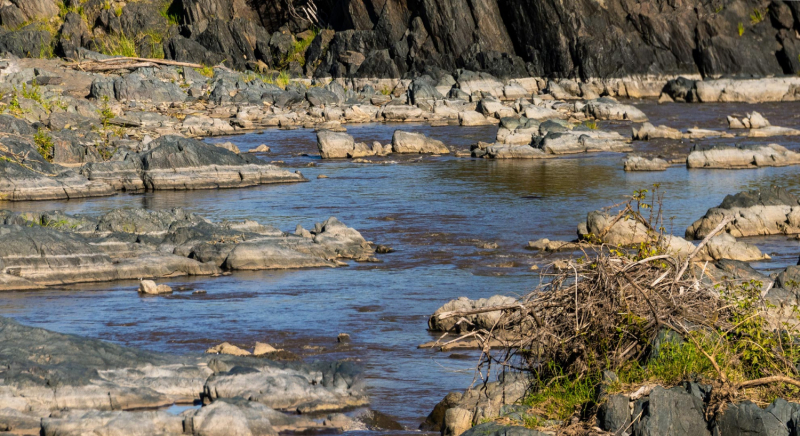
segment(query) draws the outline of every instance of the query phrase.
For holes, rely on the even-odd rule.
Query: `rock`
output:
[[[323,159],[350,158],[367,156],[371,156],[376,153],[365,144],[361,143],[356,144],[352,136],[345,133],[338,132],[334,132],[327,130],[322,130],[317,133],[317,145]]]
[[[255,347],[253,353],[254,356],[259,356],[263,355],[277,352],[283,350],[279,350],[266,343],[256,342]]]
[[[464,112],[460,112],[458,115],[459,122],[461,126],[478,126],[489,125],[494,124],[481,114],[475,111],[466,111]]]
[[[615,132],[610,133],[595,131],[590,132],[580,131],[569,131],[562,133],[557,133],[553,132],[547,133],[541,141],[539,147],[547,153],[557,155],[590,152],[619,152],[632,151],[631,147],[628,143],[624,142],[622,136]]]
[[[542,121],[546,120],[555,119],[565,119],[568,117],[566,115],[558,111],[549,108],[530,105],[525,108],[525,117],[530,119]]]
[[[496,295],[486,299],[471,300],[465,297],[461,297],[455,300],[452,300],[435,311],[428,321],[428,326],[430,330],[437,331],[449,331],[455,328],[458,332],[472,330],[470,329],[491,328],[501,316],[501,311],[495,311],[474,315],[464,316],[470,323],[465,323],[457,324],[458,318],[453,317],[444,319],[439,319],[436,315],[446,312],[475,310],[495,306],[502,306],[512,304],[516,302],[515,298]]]
[[[687,159],[687,168],[709,168],[738,169],[795,165],[800,164],[800,154],[789,150],[777,144],[761,145],[745,145],[737,146],[719,145],[705,146],[697,144],[693,147]]]
[[[251,353],[227,342],[224,342],[216,346],[210,348],[206,350],[206,354],[224,354],[238,356],[250,356]]]
[[[503,425],[493,422],[489,422],[477,425],[460,434],[463,436],[545,436],[548,434],[522,426],[513,426]]]
[[[598,238],[602,238],[602,242],[613,245],[624,246],[638,244],[647,241],[649,237],[647,228],[641,222],[626,218],[618,221],[611,225],[613,217],[604,212],[596,211],[587,213],[587,217],[585,233],[579,235],[582,239],[592,235]],[[607,232],[602,236],[604,230]]]
[[[491,420],[498,416],[503,406],[517,403],[523,398],[529,385],[529,381],[523,376],[516,374],[505,373],[495,382],[481,383],[477,388],[470,389],[463,393],[451,392],[439,403],[435,407],[423,424],[421,428],[441,431],[443,435],[460,435],[482,421]]]
[[[137,101],[158,103],[167,102],[169,103],[185,101],[187,97],[186,93],[175,83],[165,82],[155,78],[151,78],[139,73],[134,73],[114,79],[114,89],[116,99],[120,101]]]
[[[306,98],[312,106],[321,106],[326,107],[340,104],[342,101],[338,95],[326,89],[318,87],[311,87],[306,93]]]
[[[231,142],[224,142],[222,143],[214,143],[213,145],[227,150],[237,154],[241,154],[239,149],[236,145]]]
[[[754,245],[738,240],[728,233],[722,232],[711,238],[707,244],[703,249],[703,254],[712,260],[729,259],[749,262],[770,259],[769,255],[763,253]]]
[[[183,418],[163,411],[147,411],[139,412],[119,411],[75,410],[74,411],[56,412],[50,417],[41,419],[41,434],[49,436],[88,434],[123,434],[178,435],[183,433]]]
[[[632,155],[627,157],[623,165],[625,171],[665,171],[670,165],[667,161],[657,158],[648,159],[644,157]]]
[[[0,414],[0,424],[6,428],[13,423],[15,431],[27,428],[39,433],[38,424],[34,429],[32,420],[41,421],[41,434],[138,434],[177,435],[186,430],[192,434],[232,434],[226,431],[214,433],[207,420],[225,422],[234,427],[242,422],[231,422],[231,417],[243,415],[252,435],[269,425],[276,431],[303,431],[320,427],[310,419],[276,412],[266,405],[238,398],[226,398],[225,393],[249,384],[257,389],[269,386],[279,399],[266,401],[284,405],[326,402],[330,410],[345,408],[364,398],[359,374],[350,363],[275,363],[268,360],[222,355],[179,356],[141,351],[97,340],[55,333],[37,328],[26,327],[5,318],[0,318],[0,338],[6,346],[0,357],[11,366],[4,371],[0,388],[4,404],[20,410],[22,414],[9,413],[5,408]],[[204,392],[214,400],[200,409],[188,411],[179,416],[160,411],[143,411],[139,410],[199,401]],[[38,359],[39,353],[45,353],[50,359]]]
[[[560,251],[574,251],[580,249],[581,244],[573,242],[563,241],[554,241],[545,238],[534,241],[529,241],[526,248],[539,251],[555,252]]]
[[[645,140],[661,138],[668,139],[676,139],[678,140],[683,138],[683,133],[678,130],[662,125],[655,127],[649,123],[643,123],[639,129],[633,129],[633,139],[640,140]]]
[[[161,284],[162,285],[156,285],[155,281],[149,280],[141,280],[139,287],[139,293],[158,295],[159,294],[171,294],[173,291],[169,286]]]
[[[382,110],[382,115],[386,121],[405,121],[419,119],[423,116],[423,110],[415,106],[399,105],[392,104],[385,106]]]
[[[341,343],[345,343],[350,342],[351,339],[349,334],[345,333],[340,333],[337,337],[337,342]]]
[[[746,136],[752,138],[761,138],[777,136],[796,136],[800,135],[800,130],[796,129],[782,127],[776,126],[767,126],[756,129],[752,129],[748,132]]]
[[[611,98],[605,97],[599,99],[587,101],[584,110],[587,115],[599,120],[626,120],[634,122],[643,122],[647,121],[647,117],[642,111],[631,105],[622,104]]]
[[[725,230],[735,237],[782,234],[793,234],[800,233],[800,201],[782,188],[774,187],[768,189],[747,191],[732,195],[728,195],[719,206],[709,209],[703,217],[690,225],[686,232],[686,239],[702,239],[721,222],[727,217],[733,216],[734,220],[726,226]]]
[[[754,111],[747,116],[749,123],[751,129],[759,129],[770,126],[770,123],[759,113]]]
[[[792,416],[800,410],[800,404],[789,403],[782,399],[778,399],[764,409],[749,401],[730,405],[715,421],[714,435],[741,434],[764,436],[771,435],[790,435]]]
[[[728,124],[730,129],[745,129],[746,127],[743,123],[743,122],[738,119],[731,116],[727,117]]]
[[[632,426],[634,434],[645,436],[666,435],[687,435],[710,436],[704,417],[704,407],[703,400],[688,392],[686,388],[681,386],[668,389],[656,386],[646,398],[639,402],[634,410],[634,415],[638,415],[642,410],[642,418]]]
[[[301,175],[287,171],[266,163],[254,157],[239,155],[224,149],[195,140],[176,136],[163,136],[154,141],[150,150],[141,155],[142,179],[146,188],[151,190],[214,189],[253,186],[262,184],[306,181]]]
[[[265,144],[262,144],[257,147],[248,151],[251,153],[268,153],[271,151],[269,147]]]
[[[400,130],[396,130],[393,135],[392,142],[392,152],[397,153],[439,154],[449,154],[450,150],[445,146],[443,142],[429,138],[422,134],[418,133],[408,132]]]
[[[553,155],[545,153],[543,150],[526,145],[514,145],[494,144],[486,148],[485,152],[486,156],[495,159],[540,159],[553,157]],[[479,149],[473,150],[473,157],[481,157],[476,154]]]
[[[616,434],[627,428],[631,424],[630,407],[630,397],[620,394],[616,394],[608,397],[605,403],[601,405],[598,411],[598,423],[600,428],[611,433]]]

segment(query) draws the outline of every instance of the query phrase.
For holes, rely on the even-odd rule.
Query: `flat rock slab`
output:
[[[375,250],[356,230],[347,227],[334,217],[316,225],[311,232],[298,227],[295,235],[252,221],[213,223],[195,214],[188,214],[179,209],[168,211],[150,211],[138,209],[117,209],[97,218],[78,217],[59,213],[16,213],[0,210],[0,290],[31,289],[72,283],[167,277],[182,275],[212,275],[228,270],[288,269],[314,267],[333,267],[343,265],[340,259],[369,260]]]
[[[177,435],[185,433],[210,436],[235,434],[276,435],[278,431],[303,431],[324,426],[306,417],[278,412],[276,408],[288,409],[306,405],[325,404],[331,411],[367,403],[360,372],[350,363],[277,363],[263,358],[208,355],[180,356],[142,351],[101,341],[24,326],[6,318],[0,318],[0,360],[4,364],[0,372],[0,427],[15,433],[52,435],[103,434]],[[176,416],[160,411],[141,411],[136,409],[163,407],[175,404],[189,404],[200,399],[205,394],[206,406]],[[239,386],[248,386],[254,393],[257,388],[270,389],[270,395],[227,398],[219,392],[233,393]]]

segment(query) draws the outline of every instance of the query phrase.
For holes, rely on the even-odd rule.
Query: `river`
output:
[[[161,281],[179,289],[173,296],[139,297],[134,282],[69,286],[62,289],[30,292],[7,292],[0,294],[0,314],[30,325],[107,340],[147,349],[177,353],[200,352],[222,341],[249,346],[259,340],[298,353],[306,359],[351,359],[364,366],[374,408],[392,416],[409,429],[415,429],[446,392],[465,388],[473,381],[476,352],[444,353],[416,348],[437,336],[426,331],[427,317],[442,304],[461,295],[473,298],[524,293],[534,288],[539,280],[531,265],[543,266],[555,258],[525,250],[526,241],[541,238],[572,239],[588,211],[618,203],[638,189],[651,189],[655,183],[665,195],[666,230],[682,236],[685,228],[726,196],[743,190],[778,185],[800,194],[799,167],[740,170],[690,170],[678,165],[664,172],[624,173],[621,154],[597,154],[538,161],[501,161],[450,157],[387,157],[379,164],[319,160],[313,130],[272,130],[210,141],[233,141],[243,152],[264,143],[273,149],[265,158],[302,172],[310,182],[235,190],[161,192],[71,201],[5,203],[0,207],[19,211],[59,209],[71,213],[97,215],[119,206],[158,209],[180,207],[215,220],[250,218],[291,232],[298,223],[308,228],[332,215],[360,231],[369,240],[395,248],[396,252],[379,256],[383,263],[352,264],[344,268],[285,271],[241,272],[218,278],[179,278]],[[647,101],[636,102],[656,126],[725,128],[724,115],[757,109],[775,125],[798,128],[799,103],[751,105],[659,105]],[[495,127],[462,128],[404,124],[349,125],[348,132],[359,141],[390,142],[394,129],[418,131],[464,150],[476,141],[493,141]],[[769,271],[797,263],[799,241],[784,237],[748,238],[774,259],[755,266]],[[653,141],[633,144],[637,151],[687,151],[691,143]],[[599,126],[629,134],[630,124],[603,122]],[[798,151],[800,138],[774,138],[775,142]],[[344,332],[352,336],[350,344],[337,344],[337,334]],[[718,139],[706,141],[751,143],[755,140]],[[497,243],[498,249],[481,248],[487,241]],[[208,291],[204,295],[191,294],[196,288]]]

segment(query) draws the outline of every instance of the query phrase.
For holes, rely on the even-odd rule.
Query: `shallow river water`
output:
[[[751,170],[691,170],[679,165],[662,172],[624,173],[621,154],[599,154],[538,161],[501,161],[448,157],[387,157],[384,164],[361,164],[348,161],[321,161],[317,155],[314,131],[304,130],[268,130],[263,133],[209,140],[213,142],[231,140],[244,152],[265,142],[273,151],[262,158],[283,161],[284,166],[301,170],[310,182],[235,190],[148,193],[77,201],[6,203],[0,207],[15,210],[63,210],[69,213],[98,214],[120,206],[154,209],[181,207],[215,220],[249,218],[290,231],[299,223],[308,228],[332,215],[362,232],[366,239],[396,248],[394,253],[379,256],[381,264],[357,264],[335,269],[239,273],[217,278],[180,278],[164,282],[180,290],[167,297],[139,297],[134,282],[70,286],[59,290],[0,293],[0,315],[13,317],[23,323],[159,351],[179,353],[200,352],[222,340],[250,347],[257,340],[296,352],[308,359],[353,359],[364,367],[374,408],[395,417],[409,429],[415,429],[446,392],[467,387],[474,378],[475,352],[446,353],[417,349],[417,345],[436,337],[425,330],[427,317],[442,304],[461,295],[474,298],[527,292],[539,282],[531,266],[548,264],[554,259],[523,249],[529,239],[571,239],[589,211],[622,201],[635,190],[651,188],[657,182],[666,196],[664,204],[667,230],[682,236],[686,227],[729,194],[775,184],[800,195],[800,166]],[[653,123],[681,127],[725,128],[724,115],[758,109],[775,125],[799,128],[800,105],[657,105],[651,102],[638,102]],[[374,124],[347,127],[356,140],[389,142],[394,129],[419,131],[464,150],[477,141],[492,141],[497,128],[434,127],[404,124]],[[797,264],[800,242],[783,237],[748,239],[773,256],[773,260],[755,266],[769,270]],[[686,153],[691,143],[633,143],[638,151],[670,150]],[[797,151],[800,139],[777,138],[773,141]],[[599,123],[629,134],[629,123]],[[352,335],[351,344],[337,344],[336,337],[341,331]],[[498,249],[480,248],[486,242],[497,242]],[[194,289],[206,289],[206,295],[192,295]]]

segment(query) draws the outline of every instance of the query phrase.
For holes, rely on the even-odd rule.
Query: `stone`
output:
[[[771,435],[790,435],[790,425],[792,418],[792,414],[800,410],[800,405],[786,402],[785,400],[778,399],[764,409],[749,401],[729,405],[722,414],[715,421],[714,435],[741,434],[764,436]]]
[[[684,136],[681,131],[662,125],[656,127],[649,123],[643,123],[639,129],[633,129],[633,139],[638,140],[645,140],[662,138],[665,139],[674,139],[678,140],[683,138]]]
[[[339,132],[335,132],[328,130],[322,130],[317,132],[317,144],[321,157],[325,159],[349,158],[375,155],[373,151],[363,143],[356,143],[352,137],[346,133]]]
[[[567,241],[552,241],[546,238],[528,242],[527,248],[533,250],[550,252],[567,251],[574,251],[581,248],[581,244]]]
[[[709,209],[703,217],[695,222],[687,228],[686,239],[702,239],[721,222],[727,217],[734,217],[733,221],[725,227],[725,231],[735,237],[800,233],[800,203],[796,197],[781,188],[773,186],[767,189],[759,189],[726,196],[719,206]]]
[[[634,415],[638,414],[640,410],[643,411],[641,419],[632,426],[634,434],[645,436],[667,435],[684,436],[710,436],[704,416],[704,407],[703,400],[687,392],[686,388],[680,386],[669,389],[665,389],[660,386],[655,386],[646,399],[639,410],[634,410]]]
[[[139,287],[139,293],[156,295],[163,294],[170,294],[174,291],[169,286],[161,284],[162,285],[156,285],[155,281],[149,280],[141,280]]]
[[[800,153],[791,151],[777,144],[761,145],[745,145],[737,146],[719,145],[705,146],[697,144],[693,147],[687,159],[687,168],[728,169],[740,169],[764,167],[774,167],[800,164]]]
[[[513,426],[503,425],[493,422],[489,422],[475,426],[460,434],[463,436],[546,436],[547,433],[521,426]]]
[[[623,166],[625,171],[665,171],[670,165],[668,162],[660,158],[655,158],[649,159],[641,156],[631,155],[624,160]]]
[[[238,356],[250,356],[251,353],[227,342],[224,342],[216,346],[210,348],[206,350],[206,354],[224,354]]]
[[[626,120],[634,122],[643,122],[647,121],[647,117],[642,111],[631,105],[622,104],[611,98],[607,97],[603,97],[599,99],[587,101],[584,110],[587,115],[599,120]]]
[[[397,153],[439,154],[449,154],[451,150],[440,141],[426,137],[424,134],[404,131],[400,130],[396,130],[393,135],[392,142],[392,152]]]
[[[443,319],[439,319],[437,315],[447,312],[467,311],[495,306],[505,306],[516,302],[515,298],[498,295],[488,298],[484,298],[473,300],[463,297],[450,301],[435,311],[428,321],[428,326],[431,331],[449,331],[454,329],[458,332],[467,331],[472,329],[491,328],[500,317],[502,313],[498,311],[486,312],[481,314],[464,316],[470,323],[463,323],[458,324],[458,318],[454,317]]]
[[[255,347],[253,353],[254,356],[259,356],[277,352],[282,350],[277,349],[266,343],[256,342]]]
[[[474,111],[466,111],[464,112],[460,112],[458,115],[459,122],[461,126],[478,126],[489,125],[494,124],[485,117],[485,116],[478,112]]]
[[[268,153],[271,151],[269,147],[265,144],[262,144],[257,147],[250,150],[248,151],[251,153]]]
[[[769,260],[770,256],[761,252],[756,246],[743,241],[739,241],[729,233],[721,232],[710,239],[707,244],[703,249],[703,254],[707,257],[714,260],[729,259],[749,262],[754,261]]]
[[[546,120],[555,119],[566,119],[567,117],[565,114],[555,110],[549,108],[530,105],[526,107],[524,113],[526,118],[542,121]]]
[[[215,146],[225,149],[234,153],[239,154],[240,152],[239,148],[236,145],[231,142],[225,142],[221,143],[214,143]]]
[[[611,433],[616,434],[627,428],[631,424],[630,407],[630,399],[627,395],[615,394],[609,396],[606,401],[600,407],[598,411],[598,423],[600,428]]]

